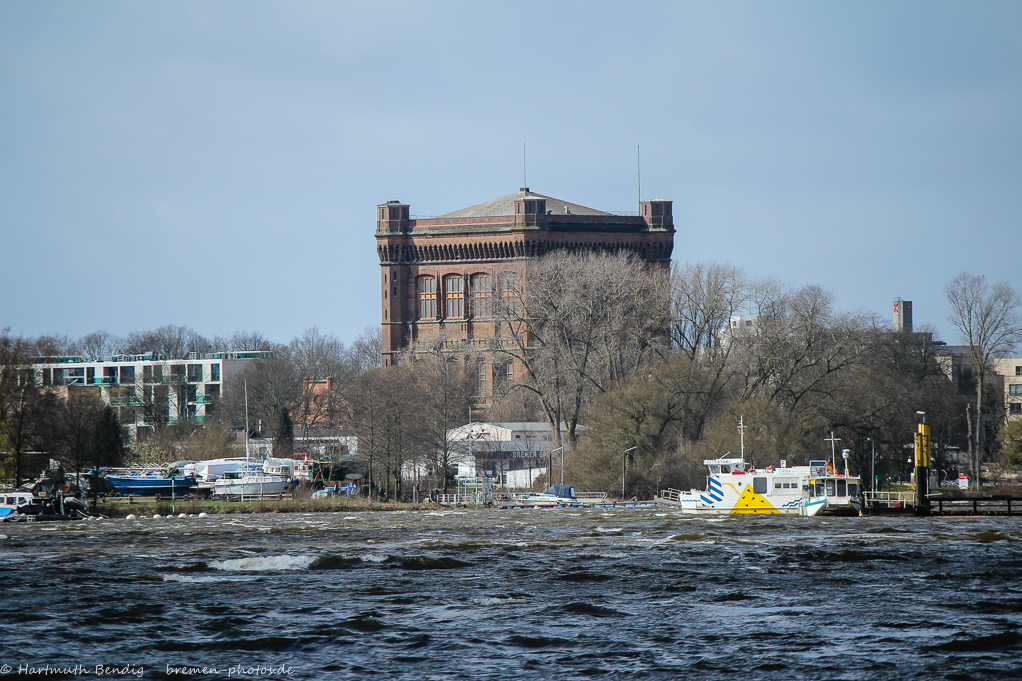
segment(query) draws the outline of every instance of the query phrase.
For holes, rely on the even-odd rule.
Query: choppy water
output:
[[[927,519],[756,517],[695,518],[660,509],[474,511],[231,516],[202,519],[118,520],[68,524],[0,524],[0,678],[72,678],[73,673],[27,674],[25,668],[79,667],[95,678],[96,665],[119,667],[102,678],[361,678],[372,674],[399,679],[863,679],[1022,679],[1022,518]],[[167,667],[214,667],[220,671],[183,673]]]

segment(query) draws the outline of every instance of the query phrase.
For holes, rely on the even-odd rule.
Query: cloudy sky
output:
[[[726,261],[757,275],[829,288],[841,309],[874,311],[888,319],[893,298],[914,300],[916,324],[933,323],[947,341],[957,340],[944,318],[943,286],[963,270],[1022,288],[1022,2],[364,2],[5,2],[0,3],[0,324],[20,334],[109,332],[120,335],[166,324],[187,325],[208,336],[252,329],[283,343],[313,324],[349,342],[364,326],[380,322],[374,205],[394,198],[410,204],[412,214],[436,215],[511,193],[522,185],[522,143],[527,140],[528,185],[537,192],[608,211],[637,211],[636,144],[641,143],[641,193],[674,200],[676,224],[675,260]]]

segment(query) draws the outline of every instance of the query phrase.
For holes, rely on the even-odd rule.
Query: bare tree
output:
[[[101,444],[96,432],[104,412],[105,408],[96,391],[86,388],[69,390],[67,400],[61,404],[58,432],[59,457],[67,468],[75,472],[76,477],[81,474],[85,466],[101,458],[99,449]]]
[[[347,394],[352,431],[359,437],[358,453],[366,467],[370,494],[379,489],[388,497],[399,498],[401,490],[401,474],[405,463],[416,460],[422,433],[418,427],[421,403],[418,397],[416,368],[409,362],[395,366],[378,368],[360,374],[354,381]]]
[[[5,327],[0,332],[0,456],[0,463],[15,482],[15,486],[19,485],[24,476],[24,453],[32,450],[32,445],[39,438],[40,422],[39,415],[42,405],[43,396],[35,384],[34,373],[30,363],[35,354],[35,345],[31,340],[10,335],[10,327]]]
[[[710,262],[706,263],[689,263],[673,268],[671,280],[671,338],[675,348],[693,360],[711,355],[714,359],[726,355],[731,345],[725,341],[729,335],[733,318],[744,308],[751,295],[749,284],[742,270],[727,264]]]
[[[669,303],[668,276],[627,255],[588,254],[576,255],[558,252],[531,263],[524,283],[516,276],[505,275],[496,288],[494,310],[500,321],[501,337],[495,342],[498,355],[521,366],[525,373],[507,389],[529,391],[535,395],[560,447],[560,424],[565,422],[570,445],[577,441],[577,427],[587,405],[613,381],[640,371],[652,358],[662,355],[668,347]]]
[[[674,268],[671,279],[671,337],[673,347],[694,365],[693,375],[701,378],[699,386],[692,385],[692,402],[683,423],[683,432],[687,440],[700,440],[707,418],[724,397],[734,378],[735,363],[731,361],[731,354],[738,345],[737,338],[743,335],[744,326],[738,327],[735,318],[749,302],[754,289],[741,270],[726,264],[712,262],[689,264]]]
[[[317,327],[312,327],[291,341],[285,354],[301,381],[300,397],[292,406],[296,429],[306,434],[312,429],[318,427],[336,427],[346,411],[343,395],[344,390],[351,382],[355,374],[352,360],[343,343],[331,334],[321,334]]]
[[[243,428],[246,422],[245,392],[247,383],[249,424],[253,426],[259,423],[270,432],[271,436],[277,436],[280,427],[282,409],[289,408],[300,400],[302,391],[302,381],[291,363],[285,358],[256,359],[248,363],[243,370],[231,375],[225,382],[223,398],[218,406],[217,416],[226,425]]]
[[[977,375],[976,399],[977,421],[971,447],[973,473],[978,485],[982,447],[983,394],[985,378],[990,370],[992,359],[1009,352],[1022,340],[1022,320],[1018,311],[1021,301],[1018,293],[1006,282],[1000,282],[991,287],[984,276],[962,273],[945,287],[945,295],[951,311],[947,319],[959,332],[969,351],[970,362]]]
[[[385,392],[388,383],[398,368],[382,368],[361,374],[352,386],[348,396],[350,409],[350,422],[354,433],[358,438],[358,455],[365,462],[370,496],[374,486],[376,465],[379,452],[385,448],[387,414],[389,407]]]
[[[349,349],[349,355],[356,371],[362,373],[374,368],[382,366],[382,332],[379,325],[367,325],[359,335],[352,343]]]
[[[432,353],[404,361],[415,374],[415,390],[416,432],[423,452],[432,470],[439,478],[439,485],[445,492],[453,479],[458,445],[450,437],[450,431],[466,422],[472,402],[475,383],[465,370],[466,364],[450,353],[444,353],[442,342],[436,344]]]
[[[83,355],[87,361],[102,361],[108,359],[115,352],[120,341],[115,337],[105,331],[100,330],[83,336],[75,344],[76,353]]]
[[[299,376],[313,380],[321,380],[331,376],[341,381],[348,374],[352,373],[351,367],[344,343],[331,334],[322,334],[317,326],[313,326],[291,341],[288,346],[287,355]]]
[[[832,310],[833,294],[816,286],[805,286],[791,290],[773,289],[759,301],[761,311],[746,334],[732,336],[740,351],[735,355],[741,365],[740,370],[743,384],[740,395],[747,398],[763,394],[792,414],[803,409],[811,409],[823,399],[832,399],[834,390],[848,370],[863,359],[861,349],[871,330],[869,317],[837,314]]]
[[[205,353],[212,350],[213,344],[207,339],[188,327],[182,326],[166,325],[154,330],[136,331],[130,332],[124,339],[122,350],[127,354],[144,354],[150,352],[166,356],[171,359],[186,358],[189,352]]]
[[[210,352],[251,351],[281,351],[283,346],[267,339],[258,332],[245,332],[238,330],[228,337],[214,336],[210,342]]]
[[[44,334],[34,339],[32,351],[36,356],[42,357],[65,356],[76,354],[75,341],[66,334]]]

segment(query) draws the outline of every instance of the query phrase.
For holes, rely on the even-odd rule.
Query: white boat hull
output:
[[[279,495],[289,492],[293,486],[291,481],[280,477],[281,476],[253,476],[244,478],[240,480],[228,479],[217,480],[213,486],[213,495],[218,496],[233,497]]]
[[[709,505],[703,504],[697,499],[692,500],[687,504],[683,498],[680,509],[684,513],[712,515],[748,514],[779,514],[809,516],[815,516],[827,506],[827,497],[814,497],[805,499],[799,499],[796,503],[789,505],[774,506],[768,502],[762,505],[758,504],[752,506],[740,507],[724,503],[717,505]]]
[[[857,495],[861,485],[857,477],[828,474],[826,462],[811,462],[809,466],[777,468],[769,467],[763,470],[747,469],[742,459],[716,459],[703,462],[711,468],[706,491],[693,490],[689,491],[667,490],[661,497],[662,501],[677,504],[683,513],[719,515],[728,514],[780,514],[805,516],[828,515],[857,515],[862,503]]]

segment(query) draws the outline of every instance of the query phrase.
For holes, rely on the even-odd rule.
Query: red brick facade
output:
[[[614,215],[534,193],[525,188],[514,194],[435,218],[411,220],[408,205],[393,201],[378,205],[376,238],[381,267],[383,362],[389,366],[397,353],[443,340],[470,352],[475,346],[481,349],[495,334],[494,321],[487,313],[486,290],[499,296],[498,280],[511,274],[524,282],[529,261],[556,250],[581,251],[630,252],[650,263],[669,268],[674,232],[671,201],[654,199],[641,202],[638,215]],[[492,381],[500,367],[487,367],[479,382]]]

